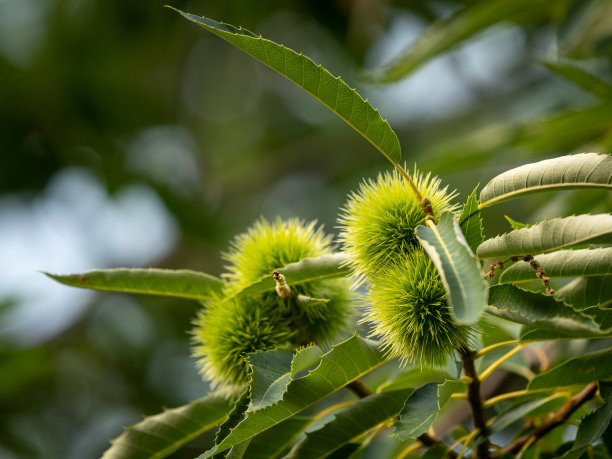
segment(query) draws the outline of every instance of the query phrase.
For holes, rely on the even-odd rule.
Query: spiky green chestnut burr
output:
[[[340,237],[344,251],[349,255],[351,266],[357,278],[361,281],[367,278],[373,278],[386,267],[403,259],[416,247],[421,247],[415,235],[415,227],[425,223],[425,214],[420,203],[405,180],[397,170],[379,175],[376,180],[364,180],[357,192],[352,193],[343,209],[339,221],[341,230]],[[415,168],[412,178],[421,195],[429,199],[435,216],[456,207],[450,202],[455,196],[455,192],[448,192],[446,187],[442,188],[439,178],[421,174]]]
[[[335,339],[346,327],[351,314],[349,284],[346,279],[327,279],[292,285],[289,278],[287,286],[279,291],[271,291],[254,297],[234,296],[240,290],[265,276],[273,277],[273,271],[288,264],[306,258],[332,253],[331,237],[325,235],[315,222],[308,224],[297,219],[268,221],[262,217],[247,232],[238,236],[231,242],[230,249],[224,256],[228,263],[228,273],[224,275],[226,296],[232,299],[213,301],[197,320],[194,331],[194,355],[198,357],[204,378],[220,386],[236,386],[246,382],[248,368],[243,358],[250,352],[281,346],[296,347],[313,342],[324,345]]]
[[[283,316],[277,300],[273,297],[266,298],[218,299],[211,302],[200,313],[194,322],[193,336],[194,342],[193,355],[198,358],[198,366],[204,378],[216,386],[226,389],[237,387],[247,382],[248,370],[247,362],[244,358],[248,353],[270,349],[287,344],[295,333],[291,328],[289,320]]]
[[[415,248],[405,258],[403,262],[386,269],[384,275],[378,276],[375,283],[369,285],[369,292],[366,299],[367,311],[363,320],[372,323],[372,334],[380,338],[390,357],[399,357],[403,360],[414,364],[437,365],[444,364],[447,358],[455,349],[468,346],[472,330],[469,326],[458,326],[452,318],[443,284],[433,263],[423,249]]]

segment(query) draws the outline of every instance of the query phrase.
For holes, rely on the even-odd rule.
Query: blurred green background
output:
[[[216,274],[222,273],[221,253],[232,236],[244,230],[260,215],[318,219],[331,233],[346,194],[357,187],[361,179],[390,168],[382,156],[353,130],[282,77],[154,1],[112,0],[0,0],[0,443],[0,458],[98,458],[126,423],[197,398],[209,389],[196,372],[189,348],[189,325],[199,305],[195,302],[73,290],[53,283],[39,271],[65,273],[120,266],[153,266],[196,269]],[[367,96],[398,133],[406,162],[439,175],[464,198],[474,187],[515,164],[580,151],[611,152],[612,136],[612,2],[605,0],[488,0],[386,1],[366,0],[266,1],[174,1],[173,7],[245,27],[306,54]],[[508,229],[502,214],[524,221],[588,211],[610,210],[612,204],[605,193],[554,194],[522,200],[485,212],[488,237]],[[379,69],[400,54],[405,57],[396,84],[365,84],[367,71]],[[174,457],[191,457],[202,450],[192,444]]]

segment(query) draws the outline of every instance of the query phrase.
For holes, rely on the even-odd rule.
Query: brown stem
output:
[[[354,380],[346,385],[345,387],[350,390],[355,394],[361,399],[362,399],[373,394],[372,391],[359,380]]]
[[[486,422],[486,416],[480,389],[480,381],[477,373],[475,369],[473,357],[476,352],[464,348],[458,350],[463,362],[465,375],[471,379],[468,388],[468,401],[470,405],[475,428],[479,429],[481,435],[486,434],[487,427]],[[483,441],[476,446],[475,459],[489,459],[491,456],[489,450],[489,442],[486,436]]]
[[[427,433],[424,433],[418,437],[418,440],[425,446],[429,447],[439,445],[447,447],[442,441],[434,437]],[[445,457],[452,459],[456,459],[459,455],[452,450],[448,450]]]
[[[548,433],[557,427],[565,423],[578,408],[586,402],[594,397],[597,391],[597,382],[592,382],[585,387],[582,391],[575,395],[557,412],[553,416],[549,418],[542,424],[531,432],[520,437],[502,449],[499,455],[500,457],[507,453],[514,454],[520,451],[523,446],[529,441],[534,443]]]

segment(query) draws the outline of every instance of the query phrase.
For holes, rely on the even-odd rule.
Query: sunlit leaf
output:
[[[612,376],[612,349],[606,349],[601,351],[591,353],[569,359],[564,361],[558,365],[543,373],[538,374],[529,382],[528,387],[529,390],[552,388],[560,386],[567,386],[577,384],[584,384],[595,381],[610,379]]]
[[[410,388],[371,395],[356,402],[347,408],[335,414],[335,418],[316,431],[308,433],[305,439],[296,444],[286,458],[314,459],[324,457],[339,449],[343,445],[400,412],[408,395],[412,392]]]
[[[600,249],[565,250],[537,256],[536,260],[545,271],[547,277],[554,278],[585,276],[598,276],[612,274],[612,248],[598,248]],[[500,277],[500,282],[521,282],[532,281],[536,279],[535,271],[528,262],[519,261],[503,271]],[[612,283],[612,277],[608,281]]]
[[[291,263],[283,267],[278,267],[278,271],[285,276],[286,282],[291,286],[311,282],[317,280],[328,279],[350,275],[350,270],[346,263],[349,258],[343,253],[338,253],[334,254],[327,254],[316,257],[305,258],[297,262]],[[257,295],[269,291],[273,291],[276,285],[271,273],[269,275],[263,276],[260,280],[237,292],[236,295]]]
[[[119,269],[97,270],[90,271],[80,274],[58,275],[44,273],[49,277],[61,283],[71,286],[104,291],[113,291],[146,294],[179,297],[200,300],[206,300],[221,294],[223,283],[219,278],[200,272],[185,270],[118,268]]]
[[[539,397],[533,400],[529,400],[516,404],[514,404],[497,416],[487,432],[490,435],[500,431],[518,421],[526,418],[530,415],[539,410],[549,407],[552,409],[560,403],[562,404],[565,401],[557,394],[553,394],[547,397]]]
[[[243,390],[241,396],[236,401],[227,418],[219,427],[215,436],[215,445],[216,445],[223,441],[230,433],[233,428],[244,419],[247,410],[250,403],[250,392],[249,387]],[[240,457],[245,449],[239,447],[234,453],[233,456]]]
[[[482,190],[480,194],[481,208],[537,192],[563,189],[582,188],[601,188],[612,190],[612,156],[603,154],[591,153],[583,153],[555,158],[524,165],[505,172],[492,179]]]
[[[201,456],[203,458],[221,452],[270,428],[299,412],[321,399],[343,387],[347,384],[386,362],[383,352],[378,348],[378,343],[355,336],[333,347],[331,351],[322,356],[320,365],[306,376],[293,380],[289,384],[282,400],[275,404],[256,411],[249,411],[246,418],[231,433],[222,443]]]
[[[314,420],[315,418],[299,416],[294,416],[251,438],[245,453],[245,457],[251,459],[267,459],[276,457],[284,451]]]
[[[567,303],[572,305],[578,309],[582,309],[591,306],[609,307],[612,302],[612,285],[611,278],[606,276],[594,277],[582,277],[574,280],[558,290],[555,295],[557,298],[562,299]]]
[[[531,255],[565,249],[586,244],[612,243],[612,215],[606,214],[598,214],[596,215],[585,215],[573,216],[541,222],[531,227],[518,230],[487,240],[477,248],[477,256],[482,259],[490,258]]]
[[[370,104],[338,77],[335,77],[322,67],[316,64],[309,58],[290,49],[255,34],[248,30],[176,10],[187,19],[199,25],[250,55],[287,78],[320,101],[363,136],[393,163],[397,163],[401,156],[401,149],[397,136],[388,124]]]
[[[516,230],[526,228],[528,228],[532,225],[522,223],[515,220],[506,215],[503,217],[508,221],[512,228],[512,229]]]
[[[601,329],[599,324],[591,317],[573,309],[562,302],[557,301],[551,296],[525,290],[510,284],[503,284],[490,287],[489,298],[490,306],[486,307],[487,312],[506,319],[532,327],[576,337],[595,336],[605,336],[607,331]]]
[[[475,253],[476,249],[484,241],[481,213],[478,207],[479,203],[477,195],[477,187],[469,196],[463,207],[463,209],[458,221],[460,227],[471,250]]]
[[[455,320],[459,323],[472,323],[478,320],[487,303],[487,285],[482,276],[480,264],[471,251],[452,213],[446,212],[441,216],[438,224],[433,228],[422,226],[416,226],[416,236],[434,263],[444,284],[448,297],[448,303]]]
[[[103,455],[103,459],[119,459],[162,458],[167,456],[205,432],[214,428],[227,417],[233,405],[232,400],[218,395],[212,394],[178,408],[167,410],[162,413],[146,418],[142,421],[129,427],[117,438],[111,441],[112,445]]]

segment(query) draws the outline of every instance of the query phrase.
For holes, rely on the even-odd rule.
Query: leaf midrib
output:
[[[601,184],[585,182],[568,182],[564,183],[534,186],[513,191],[481,203],[478,207],[478,211],[486,207],[509,198],[510,197],[522,194],[527,194],[531,192],[542,190],[580,187],[589,188],[610,188],[612,191],[612,184]]]

